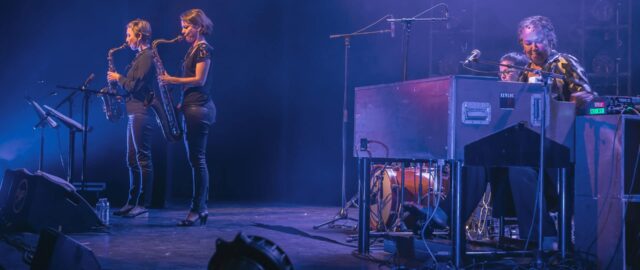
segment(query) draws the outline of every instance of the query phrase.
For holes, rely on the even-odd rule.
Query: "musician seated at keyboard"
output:
[[[473,210],[480,200],[488,181],[492,186],[493,216],[513,215],[514,210],[518,220],[519,234],[520,239],[528,239],[532,242],[538,241],[537,219],[534,215],[536,205],[538,168],[510,166],[512,167],[491,168],[464,166],[462,176],[465,182],[463,186],[463,202],[461,206],[462,215],[466,218],[470,216]],[[552,23],[548,18],[541,16],[532,16],[521,21],[518,28],[519,40],[528,63],[513,63],[518,66],[526,65],[528,68],[552,72],[565,76],[564,79],[552,79],[549,85],[551,96],[557,100],[576,102],[578,107],[591,100],[595,94],[589,85],[583,69],[575,57],[555,51],[556,37]],[[543,205],[545,214],[543,218],[543,237],[557,237],[557,231],[549,212],[558,211],[558,194],[556,187],[557,169],[545,169],[545,185]],[[567,218],[569,218],[573,208],[572,204],[573,200],[572,190],[573,172],[570,168],[567,172]],[[538,74],[531,72],[522,72],[517,79],[523,82],[539,82]],[[502,66],[500,76],[501,80],[513,80],[512,73],[519,73]],[[444,206],[445,212],[447,207],[446,202]]]
[[[464,217],[469,217],[482,197],[488,183],[490,183],[491,191],[491,198],[492,216],[496,218],[503,217],[519,217],[519,228],[521,238],[526,238],[531,221],[534,204],[529,202],[531,197],[535,199],[535,194],[522,195],[528,191],[527,188],[536,188],[535,184],[518,182],[511,184],[510,178],[519,182],[519,177],[515,176],[509,177],[510,172],[509,167],[479,167],[465,166],[463,170],[463,177],[468,180],[463,187],[464,201],[462,208],[462,213]],[[529,60],[524,54],[516,52],[510,52],[501,57],[499,63],[503,65],[510,65],[523,67],[529,64]],[[520,69],[504,66],[499,66],[499,71],[498,76],[501,81],[511,81],[518,82],[523,73]],[[553,228],[546,228],[550,235],[554,233]],[[520,173],[521,169],[514,167],[513,172]],[[515,200],[513,194],[519,194]],[[532,238],[533,241],[538,238]]]
[[[551,97],[557,100],[575,102],[577,108],[581,107],[592,99],[596,94],[590,87],[584,70],[576,58],[568,54],[560,53],[554,49],[557,43],[553,25],[549,19],[543,16],[533,16],[523,19],[520,23],[518,29],[519,41],[529,62],[526,67],[533,69],[556,73],[565,77],[561,79],[552,79],[549,83],[549,89]],[[513,200],[520,230],[520,239],[537,240],[537,217],[533,221],[538,181],[538,169],[529,167],[513,167],[506,168],[507,172],[496,172],[496,168],[492,169],[489,176],[494,182],[507,177],[513,193]],[[553,237],[557,235],[555,225],[548,213],[558,210],[558,195],[557,188],[558,170],[549,168],[545,169],[544,200],[543,205],[545,214],[543,218],[543,236],[549,236]],[[570,218],[573,207],[573,193],[572,195],[573,169],[568,169],[567,174],[567,218]],[[541,82],[540,74],[532,72],[522,72],[519,79],[523,82]]]
[[[529,61],[523,54],[515,52],[511,52],[502,56],[499,63],[502,65],[511,65],[521,67],[528,65]],[[522,76],[522,71],[518,70],[518,69],[505,66],[499,66],[499,77],[501,81],[520,81],[520,76]]]
[[[596,94],[589,85],[584,69],[575,57],[571,55],[557,52],[555,49],[557,43],[554,27],[549,18],[542,16],[532,16],[521,21],[518,28],[519,42],[523,48],[523,51],[530,61],[527,67],[532,69],[555,73],[564,76],[564,79],[551,79],[550,85],[550,95],[557,100],[575,102],[577,107],[581,107],[588,102],[591,101]],[[521,82],[536,82],[541,81],[540,75],[532,72],[523,72],[520,78]]]
[[[497,218],[502,217],[512,217],[516,216],[513,196],[512,187],[508,180],[508,167],[496,167],[494,168],[487,168],[485,169],[488,174],[488,180],[491,184],[491,191],[492,213],[493,217]],[[499,63],[502,65],[510,65],[520,67],[526,66],[529,62],[528,58],[524,54],[516,52],[511,52],[501,56]],[[499,66],[499,72],[498,74],[501,81],[507,81],[518,82],[523,72],[516,68],[505,66]]]

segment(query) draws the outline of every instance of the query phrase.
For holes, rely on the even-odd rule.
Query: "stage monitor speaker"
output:
[[[39,240],[38,245],[31,264],[31,269],[56,270],[96,270],[101,268],[93,252],[81,244],[57,231],[50,228],[42,229]]]
[[[71,184],[55,176],[42,172],[31,173],[25,169],[6,170],[0,189],[0,216],[4,229],[11,231],[23,231],[38,232],[44,228],[57,228],[64,232],[83,232],[103,225],[93,208],[79,195]]]
[[[273,242],[263,237],[238,233],[233,241],[228,242],[220,239],[216,239],[216,251],[210,260],[208,266],[207,270],[224,270],[228,269],[247,270],[261,269],[276,270],[293,270],[293,264],[282,248],[278,246]]]
[[[640,269],[640,241],[640,193],[640,129],[640,117],[628,115],[579,116],[576,121],[576,160],[575,183],[575,248],[576,254],[592,262],[596,269]]]

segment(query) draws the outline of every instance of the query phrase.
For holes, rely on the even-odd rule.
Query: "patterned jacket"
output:
[[[597,95],[590,87],[586,75],[585,71],[574,56],[567,54],[552,51],[547,61],[543,67],[542,71],[552,72],[558,74],[564,75],[565,79],[552,79],[552,83],[550,85],[550,95],[557,100],[564,101],[571,101],[571,94],[582,91]],[[537,77],[536,75],[528,72],[523,72],[519,80],[523,82],[528,82],[530,77]],[[530,62],[526,67],[530,68],[532,64]]]

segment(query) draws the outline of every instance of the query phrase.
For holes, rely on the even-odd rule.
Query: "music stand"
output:
[[[73,174],[75,167],[75,133],[76,133],[73,129],[69,129],[69,144],[68,148],[69,154],[68,158],[67,175],[66,181],[72,182]],[[78,91],[72,91],[55,106],[52,108],[59,109],[63,104],[68,103],[68,118],[73,118],[73,105],[74,97]],[[82,87],[84,87],[90,83],[94,76],[92,73],[85,81]]]
[[[44,109],[47,111],[47,115],[53,116],[63,123],[69,130],[70,136],[69,134],[69,139],[70,151],[74,151],[76,147],[71,147],[75,145],[75,133],[84,131],[85,127],[76,121],[60,112],[47,105],[44,105]],[[74,156],[70,152],[70,158],[69,162],[75,162]],[[71,178],[71,174],[69,174],[67,180],[70,183],[72,183]],[[70,163],[68,166],[72,166]],[[72,173],[74,171],[69,171]]]
[[[72,133],[81,132],[85,133],[91,130],[90,129],[74,120],[66,116],[60,112],[44,104],[44,108],[48,113],[49,115],[53,116],[61,121],[64,125],[68,127]],[[82,178],[80,190],[85,191],[85,190],[90,191],[101,191],[105,189],[106,185],[105,183],[99,183],[101,182],[93,183],[88,183]],[[86,160],[85,153],[87,152],[83,152],[83,163],[84,165]],[[70,140],[72,139],[70,136]]]
[[[41,171],[43,170],[44,150],[45,137],[44,136],[44,129],[47,125],[53,128],[58,128],[58,123],[47,114],[43,109],[38,102],[37,102],[32,98],[27,96],[25,98],[32,107],[38,116],[40,121],[34,125],[33,129],[40,129],[40,152],[38,170]]]
[[[83,156],[82,161],[81,185],[80,191],[85,191],[86,183],[86,176],[87,146],[89,126],[88,120],[89,116],[89,110],[88,106],[91,95],[100,95],[123,96],[113,93],[105,93],[97,90],[87,89],[88,82],[94,77],[92,73],[89,78],[82,87],[73,87],[57,85],[56,87],[60,89],[73,90],[73,93],[77,92],[81,92],[84,94],[83,97],[82,107],[83,111],[83,124],[75,127],[85,127],[80,130],[82,133],[82,152]],[[104,187],[104,183],[98,183],[98,187]]]
[[[66,126],[70,129],[75,132],[83,132],[86,128],[81,124],[74,120],[66,116],[60,112],[52,108],[47,105],[44,105],[44,109],[47,111],[48,115],[53,116],[58,119]]]

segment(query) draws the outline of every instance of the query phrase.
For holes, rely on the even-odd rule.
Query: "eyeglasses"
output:
[[[507,69],[498,73],[501,76],[505,75],[507,76],[512,74],[516,72],[518,72],[514,69]]]

